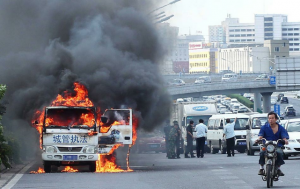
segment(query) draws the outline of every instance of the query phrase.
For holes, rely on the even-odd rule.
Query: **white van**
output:
[[[211,77],[209,76],[202,76],[200,77],[195,80],[195,84],[206,83],[211,83]]]
[[[222,106],[219,106],[218,112],[221,114],[224,114],[227,110],[226,106],[220,105]]]
[[[217,115],[213,115],[213,116],[209,118],[208,123],[207,143],[212,153],[217,153],[221,149],[221,153],[225,154],[226,152],[226,144],[223,139],[223,133],[224,127],[226,124],[226,119],[228,119],[229,118],[232,123],[236,117],[237,118],[234,129],[235,129],[235,139],[236,137],[235,144],[235,148],[238,152],[243,153],[245,152],[247,146],[246,145],[246,126],[248,122],[249,118],[249,116],[244,114],[219,114]]]
[[[260,151],[260,150],[259,146],[254,142],[258,139],[258,135],[261,127],[262,126],[268,121],[267,116],[269,114],[265,113],[261,114],[257,113],[258,114],[253,114],[249,116],[249,120],[247,124],[247,133],[246,137],[247,147],[247,155],[254,155],[255,151]]]
[[[222,82],[228,82],[237,81],[238,76],[236,76],[238,75],[234,73],[230,73],[228,74],[224,74],[222,78]]]

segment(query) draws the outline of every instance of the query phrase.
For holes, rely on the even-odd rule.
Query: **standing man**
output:
[[[190,158],[188,155],[190,152],[191,158],[196,158],[195,157],[193,153],[193,129],[194,121],[192,120],[190,120],[190,122],[186,129],[187,137],[186,135],[187,140],[187,144],[185,154],[185,158]]]
[[[178,124],[174,124],[174,127],[172,127],[169,134],[168,143],[168,151],[167,156],[168,154],[168,159],[175,159],[175,149],[178,130]]]
[[[199,122],[198,126],[197,124],[195,130],[197,134],[196,142],[196,146],[197,156],[199,159],[200,155],[202,159],[204,157],[204,153],[205,139],[207,131],[207,127],[204,123],[203,119],[200,119]],[[200,153],[201,150],[201,155]]]
[[[166,154],[167,158],[168,156],[169,148],[168,150],[169,146],[169,143],[168,145],[169,140],[169,136],[171,128],[170,124],[170,120],[168,120],[167,119],[166,124],[164,128],[165,138],[165,144],[167,156]]]
[[[227,119],[226,120],[227,125],[226,123],[224,130],[223,135],[224,138],[226,135],[227,152],[227,157],[231,157],[231,153],[233,157],[234,156],[234,152],[235,142],[234,137],[235,139],[235,134],[234,129],[235,123],[237,118],[236,117],[233,123],[230,123],[230,119],[229,118]]]
[[[178,123],[177,121],[174,125],[174,126],[177,130],[176,140],[175,144],[176,148],[176,154],[177,156],[175,157],[180,158],[181,150],[183,150],[181,147],[181,141],[182,143],[181,138],[182,138],[181,135],[182,137],[181,131],[179,127]]]

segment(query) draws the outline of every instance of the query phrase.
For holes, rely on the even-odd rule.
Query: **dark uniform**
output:
[[[168,142],[169,144],[169,135],[172,127],[167,123],[168,124],[164,127],[165,139],[165,144],[167,156],[168,157],[169,146]]]
[[[176,128],[174,127],[172,127],[169,134],[168,141],[168,148],[167,155],[169,159],[174,159],[175,157],[175,147],[177,135],[178,132]]]
[[[180,158],[181,150],[182,150],[181,145],[181,131],[178,127],[177,129],[176,142],[175,141],[176,148],[176,152],[177,158]]]
[[[189,133],[193,134],[193,126],[190,124],[189,124],[186,129],[187,134],[186,138],[187,136],[187,144],[185,153],[185,157],[189,157],[188,155],[190,152],[191,157],[195,157],[193,153],[193,138]]]

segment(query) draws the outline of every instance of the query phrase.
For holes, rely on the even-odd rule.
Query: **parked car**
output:
[[[141,152],[149,152],[153,151],[157,153],[162,152],[166,152],[165,139],[163,136],[157,136],[153,134],[144,134],[144,133],[140,135],[135,146],[136,149],[135,150],[140,153]]]
[[[281,103],[287,103],[288,105],[289,101],[287,97],[281,97],[280,102]]]
[[[185,85],[185,82],[181,79],[174,79],[170,81],[169,80],[168,85],[173,86],[180,86]]]
[[[289,119],[285,125],[285,127],[289,135],[289,144],[287,145],[285,145],[285,149],[283,150],[284,154],[284,159],[288,159],[289,156],[294,155],[299,155],[300,153],[300,119]]]
[[[195,80],[195,84],[207,83],[211,83],[211,77],[209,76],[202,76],[200,77]]]

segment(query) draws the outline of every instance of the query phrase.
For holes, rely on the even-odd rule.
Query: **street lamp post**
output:
[[[232,62],[226,59],[223,58],[221,59],[229,63],[230,63],[231,68],[234,62],[235,63],[241,60],[237,60],[233,62]],[[228,69],[229,71],[229,66],[227,67]]]

